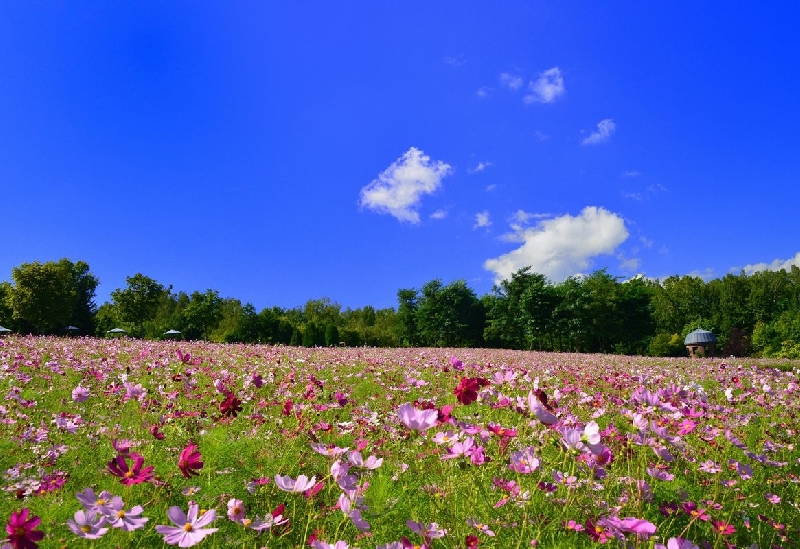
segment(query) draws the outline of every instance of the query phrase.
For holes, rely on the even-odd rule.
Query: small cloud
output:
[[[663,246],[659,249],[659,254],[666,255],[670,253],[670,252],[669,248],[665,245],[661,245]]]
[[[489,227],[492,223],[490,219],[490,215],[488,211],[482,211],[484,212],[477,213],[475,217],[475,225],[472,227],[475,229],[483,227]]]
[[[460,67],[466,64],[466,60],[463,56],[459,55],[460,56],[447,56],[442,60],[447,64],[456,67]]]
[[[419,224],[419,215],[416,210],[423,196],[434,192],[441,186],[441,180],[452,172],[452,167],[441,161],[433,161],[419,149],[411,147],[404,155],[393,163],[375,179],[361,189],[359,205],[373,210],[379,213],[387,213],[402,221]]]
[[[503,72],[505,73],[501,73],[499,78],[501,86],[506,87],[512,90],[517,90],[522,86],[523,82],[522,77],[508,73]]]
[[[639,171],[634,169],[635,170],[629,170],[625,171],[622,175],[622,177],[628,178],[629,177],[637,177],[641,175],[641,171],[640,173]]]
[[[769,263],[761,262],[763,263],[750,264],[746,265],[740,269],[735,267],[732,271],[739,271],[743,270],[746,274],[751,275],[756,272],[767,271],[775,271],[786,270],[787,272],[791,271],[792,266],[796,266],[800,267],[800,252],[797,252],[794,257],[787,259],[776,259]]]
[[[492,90],[490,87],[482,86],[484,87],[480,87],[476,92],[476,95],[480,98],[485,98],[489,96]]]
[[[560,70],[557,66],[553,68],[543,71],[536,80],[529,83],[529,93],[523,99],[526,104],[538,102],[547,103],[551,103],[565,92],[564,81]]]
[[[647,237],[641,236],[640,235],[639,240],[643,247],[647,248],[648,249],[652,248],[653,244],[652,240],[648,239]]]
[[[581,145],[594,145],[602,143],[608,140],[613,133],[615,132],[616,126],[612,119],[603,119],[597,125],[597,130],[582,141]]]
[[[634,272],[638,270],[641,263],[639,259],[633,258],[629,258],[619,257],[620,262],[619,266],[621,270],[628,271],[632,271]]]
[[[648,185],[647,190],[650,194],[654,194],[660,192],[666,192],[669,190],[663,185],[659,184],[656,184],[652,185]]]
[[[551,137],[550,136],[538,130],[536,130],[534,134],[537,140],[541,141],[545,141],[549,139]]]
[[[631,199],[638,201],[643,201],[644,199],[643,195],[641,193],[635,192],[632,192],[628,193],[623,193],[623,197]]]
[[[499,186],[496,184],[491,184],[487,186],[485,190],[488,192],[490,192],[496,189]]]
[[[603,208],[590,206],[583,209],[578,216],[565,215],[540,221],[535,227],[512,226],[513,232],[505,236],[504,240],[523,243],[520,247],[496,258],[485,260],[484,269],[494,272],[496,281],[510,278],[511,274],[524,267],[529,266],[536,272],[546,275],[549,279],[558,282],[568,277],[589,270],[593,257],[614,253],[618,246],[628,238],[629,234],[623,218]],[[522,222],[532,218],[532,214],[519,210],[514,216],[516,220]]]
[[[493,165],[492,164],[491,162],[480,162],[473,168],[468,170],[469,173],[478,173],[482,172],[487,168]]]
[[[447,217],[448,213],[446,210],[439,209],[432,213],[430,216],[431,219],[441,220]]]
[[[687,276],[700,278],[707,282],[715,278],[713,268],[707,268],[703,271],[695,270],[690,272]]]

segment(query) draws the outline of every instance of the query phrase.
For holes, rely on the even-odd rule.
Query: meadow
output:
[[[215,547],[416,548],[626,547],[661,548],[800,548],[800,450],[797,446],[800,405],[800,362],[732,358],[676,359],[464,349],[305,348],[143,340],[9,336],[0,340],[0,475],[0,519],[6,523],[5,547]]]

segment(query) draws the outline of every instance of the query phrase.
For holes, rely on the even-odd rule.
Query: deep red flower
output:
[[[199,470],[203,468],[204,463],[200,461],[201,455],[196,444],[190,444],[180,454],[178,462],[178,466],[183,476],[186,478],[199,475]]]
[[[477,400],[477,392],[479,388],[475,382],[469,378],[464,377],[454,391],[455,396],[460,403],[464,405],[468,405]]]
[[[20,511],[13,511],[6,526],[6,531],[8,535],[8,543],[15,549],[36,549],[38,546],[37,542],[43,539],[44,533],[35,529],[41,524],[41,518],[37,516],[31,516],[29,519],[30,509],[24,508]]]
[[[477,536],[473,535],[468,535],[467,537],[466,535],[465,543],[466,549],[474,549],[479,547],[479,539]]]
[[[144,461],[144,457],[135,452],[130,454],[119,454],[107,464],[108,470],[111,474],[120,478],[120,482],[124,485],[133,485],[153,480],[153,466],[149,466],[143,469],[142,466]],[[132,459],[134,463],[132,467],[128,466],[127,459]]]
[[[238,413],[242,411],[242,402],[235,395],[231,393],[227,393],[225,399],[219,404],[219,409],[223,416],[228,417],[236,417]]]
[[[285,402],[285,403],[282,410],[282,415],[287,416],[291,414],[293,407],[293,403],[291,399],[290,399]]]

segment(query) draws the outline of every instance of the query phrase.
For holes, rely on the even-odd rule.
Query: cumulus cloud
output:
[[[484,86],[482,87],[481,87],[476,91],[476,95],[480,98],[484,98],[488,97],[491,91],[491,88]]]
[[[520,88],[523,84],[523,80],[520,76],[508,73],[501,73],[499,79],[501,85],[508,88],[512,90],[516,90]]]
[[[420,220],[417,209],[423,196],[435,192],[441,185],[441,180],[452,172],[452,168],[446,163],[439,161],[433,161],[419,149],[411,147],[406,153],[385,170],[375,179],[361,189],[359,205],[374,210],[379,213],[388,213],[399,220],[417,224]]]
[[[524,98],[524,102],[529,104],[535,102],[550,103],[565,92],[564,81],[560,70],[557,66],[540,73],[537,79],[529,83],[529,92]]]
[[[484,212],[477,213],[475,217],[475,224],[473,228],[475,229],[483,227],[489,227],[492,223],[490,219],[490,215],[488,211],[482,211]]]
[[[447,217],[448,213],[446,210],[440,209],[439,209],[430,214],[430,218],[438,220],[443,219]]]
[[[591,134],[582,141],[582,145],[593,145],[602,143],[608,140],[613,133],[615,132],[616,126],[612,119],[602,119],[597,125],[597,130]]]
[[[620,244],[628,238],[629,234],[623,219],[619,216],[603,208],[590,206],[583,209],[578,216],[565,215],[540,221],[534,227],[524,227],[519,224],[512,224],[513,232],[505,239],[523,243],[520,247],[496,258],[485,260],[484,269],[494,272],[497,282],[510,278],[511,274],[522,268],[529,266],[536,272],[546,275],[550,280],[558,282],[572,275],[587,271],[590,267],[592,258],[605,254],[612,254]],[[517,220],[530,219],[530,215],[520,210],[517,214]]]
[[[734,268],[735,271],[744,270],[746,274],[751,275],[756,272],[765,271],[778,271],[783,270],[790,271],[792,266],[796,266],[800,267],[800,252],[798,252],[793,258],[785,259],[776,259],[769,263],[764,262],[755,264],[750,264],[746,265],[741,269]]]

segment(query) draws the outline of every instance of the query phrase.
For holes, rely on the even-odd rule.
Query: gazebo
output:
[[[692,358],[699,356],[715,356],[716,346],[716,337],[712,332],[701,329],[696,329],[688,334],[684,340],[684,344]]]

